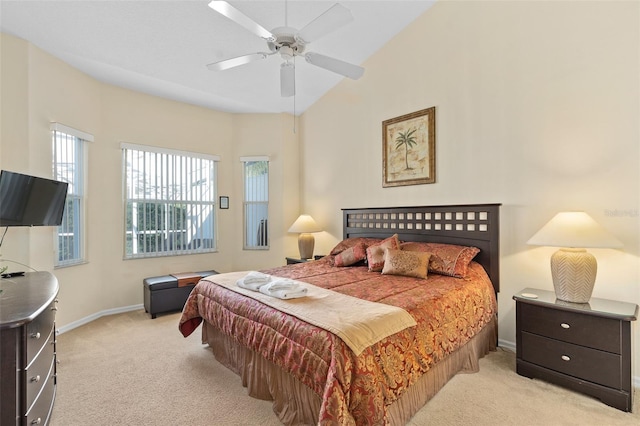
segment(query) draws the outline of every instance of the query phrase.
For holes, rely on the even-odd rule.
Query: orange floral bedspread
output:
[[[335,335],[256,301],[205,280],[196,285],[186,303],[179,324],[179,329],[185,337],[192,333],[203,319],[291,374],[323,398],[318,425],[373,425],[386,424],[386,408],[433,365],[467,342],[495,317],[497,308],[494,290],[488,277],[480,265],[472,261],[467,278],[454,278],[430,273],[427,280],[369,272],[366,267],[333,267],[328,256],[320,260],[261,271],[276,276],[291,278],[367,300],[402,307],[414,317],[418,325],[404,330],[380,341],[357,356]]]

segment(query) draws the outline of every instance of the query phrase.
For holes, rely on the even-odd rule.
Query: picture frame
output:
[[[435,145],[436,141],[435,128],[435,106],[387,120],[382,122],[383,168],[383,187],[392,187],[409,185],[430,184],[436,182],[435,167]]]
[[[229,197],[227,196],[220,196],[219,199],[219,203],[220,209],[229,209]]]

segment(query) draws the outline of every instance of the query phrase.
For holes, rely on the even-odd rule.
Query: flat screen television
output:
[[[2,170],[0,174],[0,227],[13,226],[59,226],[62,222],[62,218],[66,201],[68,183]]]

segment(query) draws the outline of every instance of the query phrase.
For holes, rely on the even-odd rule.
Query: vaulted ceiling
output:
[[[28,1],[0,0],[0,30],[4,33],[20,37],[100,81],[149,94],[227,112],[246,113],[302,113],[345,77],[310,64],[300,57],[295,58],[296,97],[283,98],[280,94],[280,55],[274,55],[263,60],[222,71],[209,71],[207,64],[225,59],[268,50],[266,41],[207,6],[210,0],[154,1],[141,0],[93,1],[70,1],[66,0]],[[340,1],[353,15],[353,21],[310,43],[307,50],[359,65],[433,4],[435,0],[391,1],[360,1]],[[233,7],[270,31],[284,25],[300,30],[331,7],[336,1],[316,1],[290,0],[286,1],[228,1]]]

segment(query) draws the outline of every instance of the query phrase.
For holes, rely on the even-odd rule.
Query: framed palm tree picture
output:
[[[383,187],[387,187],[435,183],[435,106],[391,119],[383,121]]]

